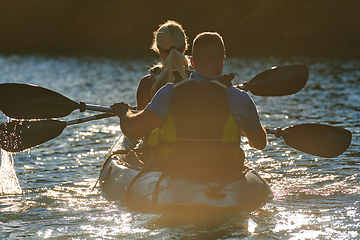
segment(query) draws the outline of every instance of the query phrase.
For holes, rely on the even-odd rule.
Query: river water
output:
[[[98,187],[92,190],[98,176],[106,151],[121,133],[117,118],[110,118],[67,127],[60,136],[33,149],[12,155],[2,151],[0,210],[0,239],[215,239],[360,239],[360,175],[360,60],[293,57],[227,58],[224,73],[233,72],[236,76],[235,83],[242,83],[268,68],[295,63],[302,63],[308,65],[310,74],[308,83],[302,91],[292,96],[276,97],[253,97],[264,125],[270,128],[283,127],[304,123],[321,123],[346,128],[353,133],[352,144],[345,153],[335,158],[322,158],[303,153],[286,145],[283,140],[269,135],[269,145],[262,151],[246,150],[248,162],[265,176],[271,176],[270,185],[274,193],[274,199],[257,210],[213,215],[201,215],[194,213],[161,214],[143,213],[129,210],[115,201],[110,201],[105,198]],[[139,79],[147,72],[154,59],[147,58],[133,58],[115,59],[84,57],[55,57],[35,55],[0,55],[0,72],[1,82],[29,83],[52,89],[76,101],[107,106],[118,101],[124,101],[134,106],[136,89]],[[62,119],[68,120],[90,115],[94,112],[80,113],[77,109],[69,116]],[[1,114],[0,121],[4,122],[8,119]],[[249,149],[245,142],[243,148]],[[12,167],[13,161],[16,175]]]

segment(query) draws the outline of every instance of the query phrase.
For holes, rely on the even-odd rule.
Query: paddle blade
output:
[[[0,147],[4,150],[10,152],[18,152],[33,147],[57,137],[61,134],[63,130],[67,125],[66,121],[51,119],[53,120],[44,120],[22,121],[13,121],[4,123],[0,125]]]
[[[0,85],[0,110],[8,117],[20,119],[34,119],[58,117],[63,117],[69,115],[74,110],[79,108],[79,103],[77,103],[60,94],[48,89],[33,85],[16,83],[4,83]]]
[[[347,130],[342,128],[319,124],[299,124],[301,125],[296,125],[286,128],[279,133],[283,138],[286,144],[298,150],[317,156],[330,158],[335,157],[343,153],[350,145],[352,136],[351,132]]]
[[[282,96],[291,95],[296,93],[300,91],[305,85],[308,79],[309,74],[307,66],[302,64],[293,64],[295,65],[290,65],[271,68],[257,75],[247,83],[244,84],[244,88],[252,93],[252,94],[260,96]]]

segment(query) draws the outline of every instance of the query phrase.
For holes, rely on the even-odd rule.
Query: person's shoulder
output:
[[[139,84],[139,86],[152,86],[153,84],[153,78],[151,74],[146,74],[148,75],[143,76],[140,81]]]
[[[151,89],[153,85],[153,80],[149,73],[148,75],[144,76],[139,82],[138,86],[137,87],[136,94],[138,103],[138,107],[144,104],[144,106],[151,100],[150,93]]]
[[[175,85],[174,83],[166,83],[164,86],[159,89],[159,90],[164,89],[166,89],[166,91],[172,91]]]
[[[236,102],[240,104],[249,103],[247,104],[252,104],[253,102],[253,101],[251,97],[248,93],[249,92],[244,91],[233,86],[228,86],[227,91],[228,99],[232,102]]]
[[[165,96],[168,97],[173,95],[174,87],[173,89],[174,84],[172,83],[168,83],[166,84],[162,87],[155,93],[154,98],[157,97],[161,96],[161,97]],[[160,96],[157,96],[158,95]]]
[[[250,97],[250,96],[247,92],[236,87],[237,86],[229,85],[231,86],[227,86],[227,91],[233,94],[240,96],[246,97]]]
[[[149,81],[152,77],[152,75],[150,74],[146,74],[148,75],[143,76],[140,81]]]
[[[155,75],[159,73],[162,69],[162,66],[160,65],[156,65],[150,69],[149,74],[151,75]]]
[[[162,108],[165,106],[166,108],[170,107],[173,97],[173,84],[169,83],[165,85],[157,91],[151,101],[146,108],[149,109],[158,108]]]

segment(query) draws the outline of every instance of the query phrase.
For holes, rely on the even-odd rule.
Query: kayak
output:
[[[127,149],[126,144],[125,137],[121,136],[115,142],[106,155],[100,172],[99,181],[100,187],[105,197],[111,200],[119,200],[121,205],[126,205],[129,209],[147,212],[158,212],[188,210],[221,210],[219,211],[250,210],[255,209],[266,203],[269,200],[273,198],[273,194],[266,180],[263,179],[256,170],[246,167],[241,174],[237,177],[224,182],[209,182],[193,181],[179,177],[172,177],[154,168],[148,167],[140,161],[134,151]]]

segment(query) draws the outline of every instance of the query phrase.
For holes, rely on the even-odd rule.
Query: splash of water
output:
[[[1,149],[1,156],[0,177],[0,195],[7,195],[22,194],[22,190],[17,177],[15,169],[14,162],[12,154],[5,151]]]

